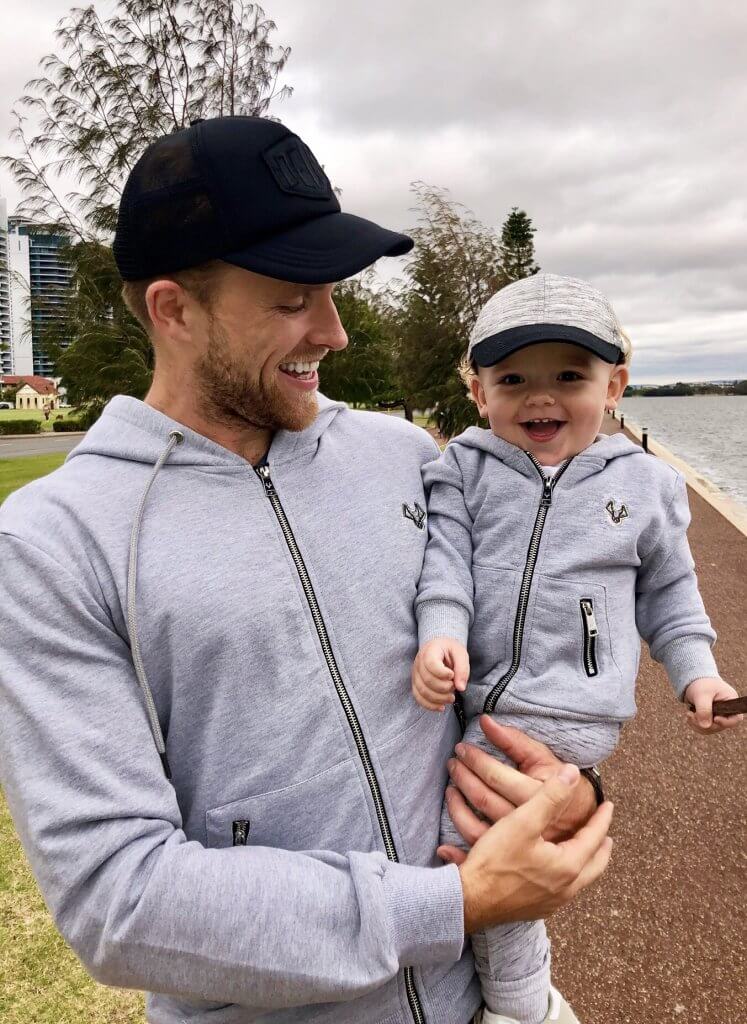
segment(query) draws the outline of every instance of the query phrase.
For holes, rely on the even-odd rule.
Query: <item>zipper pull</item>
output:
[[[581,605],[582,611],[585,617],[587,624],[589,636],[598,636],[598,629],[593,608],[593,604],[591,600],[585,599],[581,599]]]
[[[250,827],[250,821],[246,819],[233,820],[232,828],[233,840],[233,846],[246,846]]]
[[[549,506],[552,500],[552,479],[543,476],[543,490],[541,504]]]
[[[270,474],[270,470],[268,465],[264,465],[256,467],[255,471],[260,478],[262,482],[267,495],[270,496],[276,494]]]

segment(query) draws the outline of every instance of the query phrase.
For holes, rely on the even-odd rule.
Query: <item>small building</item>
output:
[[[0,378],[1,385],[7,388],[14,387],[18,388],[15,399],[16,409],[32,409],[42,411],[46,407],[52,410],[58,409],[60,405],[60,397],[55,382],[48,378],[33,375],[27,376],[5,375]]]

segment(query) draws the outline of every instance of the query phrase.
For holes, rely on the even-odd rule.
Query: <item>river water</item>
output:
[[[732,497],[747,506],[747,396],[728,396],[706,395],[686,397],[634,397],[622,399],[620,411],[638,426],[648,426],[650,438],[663,444]]]

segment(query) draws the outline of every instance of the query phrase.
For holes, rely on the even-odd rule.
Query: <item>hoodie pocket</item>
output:
[[[207,846],[217,848],[237,845],[264,846],[295,851],[323,850],[344,853],[352,849],[366,851],[375,849],[371,817],[354,760],[347,760],[309,779],[293,785],[258,794],[253,794],[206,810]]]
[[[592,716],[614,716],[620,712],[622,677],[613,655],[613,643],[607,611],[606,591],[603,585],[571,582],[540,575],[534,578],[535,595],[524,640],[523,666],[510,686],[511,692],[522,699],[552,709]]]
[[[472,681],[482,682],[508,669],[511,659],[509,636],[518,597],[518,587],[520,583],[520,574],[515,569],[497,568],[474,564],[473,569],[475,618],[470,631],[469,644]]]

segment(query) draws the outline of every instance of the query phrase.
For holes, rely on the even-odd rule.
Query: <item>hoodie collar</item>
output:
[[[132,461],[154,464],[160,456],[172,431],[179,431],[185,440],[174,449],[169,459],[169,465],[191,465],[205,468],[246,469],[250,464],[239,455],[133,397],[120,395],[114,397],[106,406],[99,420],[92,426],[78,446],[68,456],[68,460],[83,455],[93,454]],[[276,464],[288,461],[309,450],[315,450],[323,433],[338,413],[346,408],[344,403],[332,401],[320,394],[318,398],[319,412],[313,423],[303,431],[295,432],[280,430],[273,435],[268,458]]]
[[[641,452],[640,448],[621,432],[613,435],[598,434],[594,442],[587,448],[573,457],[571,464],[564,475],[565,479],[580,480],[602,470],[608,462],[616,458]],[[527,477],[537,477],[537,470],[525,451],[492,433],[489,429],[470,427],[449,443],[480,449],[494,456],[506,465]]]

